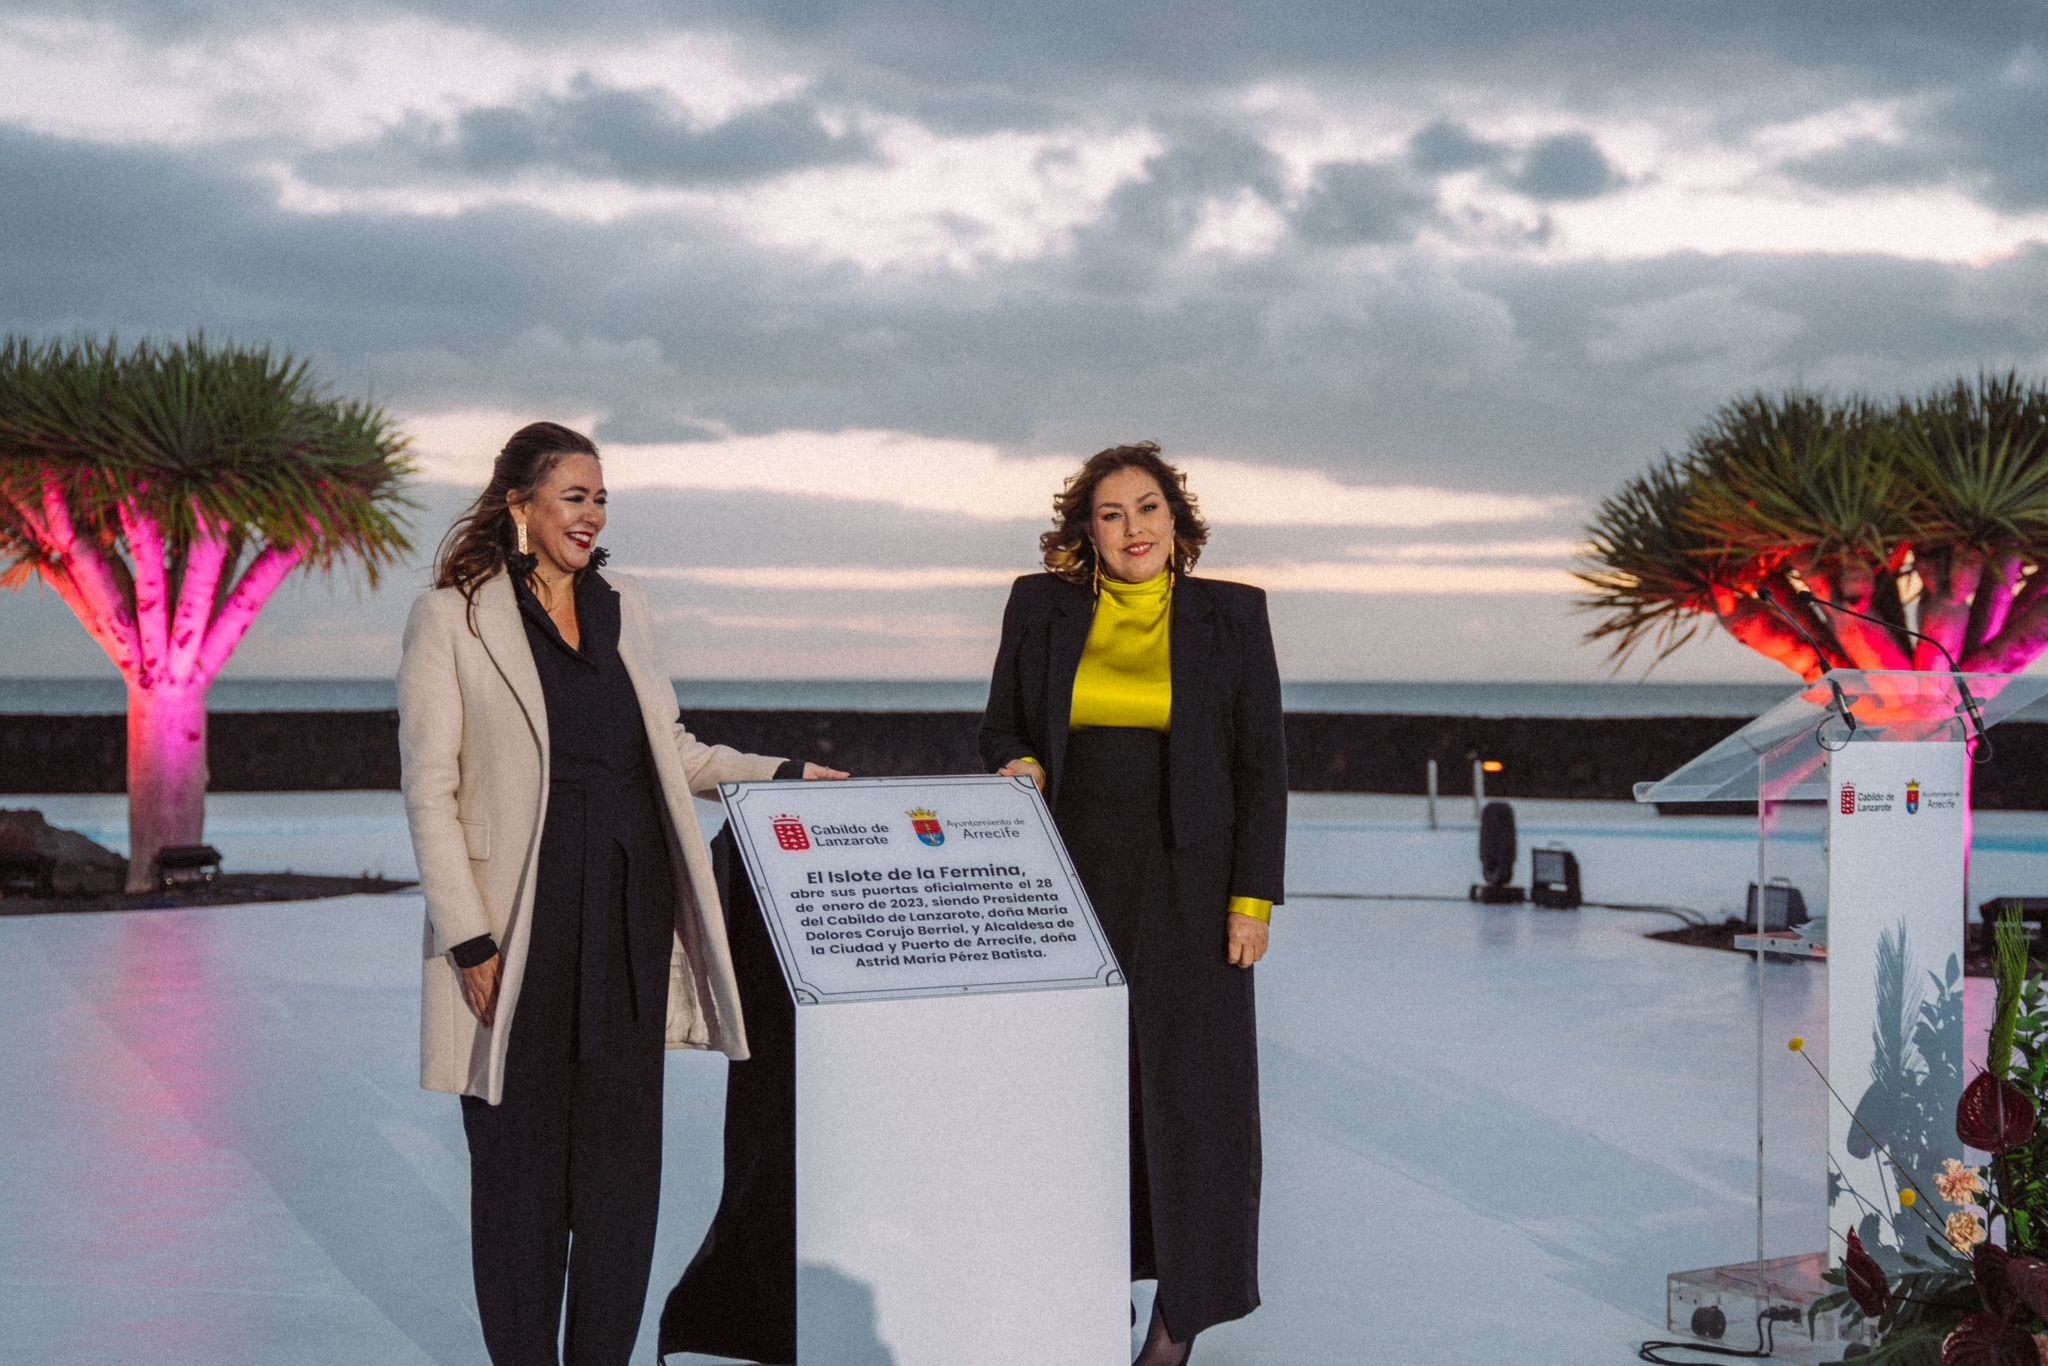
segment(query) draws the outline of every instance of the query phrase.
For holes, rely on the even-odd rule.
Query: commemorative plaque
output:
[[[1038,791],[1028,779],[975,775],[796,783],[762,782],[721,785],[721,796],[790,989],[798,1005],[1117,985],[1124,981]]]

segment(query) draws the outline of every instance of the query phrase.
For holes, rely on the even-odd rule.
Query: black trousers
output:
[[[653,1254],[660,1189],[663,1053],[644,1049],[580,1061],[568,1056],[522,1067],[516,1031],[503,1100],[496,1108],[472,1096],[461,1099],[472,1168],[472,1257],[477,1300],[487,1349],[495,1366],[627,1366],[639,1330]]]
[[[582,811],[583,793],[559,786],[551,795],[523,981],[512,1019],[503,1097],[497,1107],[465,1095],[461,1104],[471,1160],[473,1272],[483,1333],[493,1366],[627,1366],[644,1311],[656,1233],[661,1172],[667,943],[641,933],[652,946],[633,975],[646,989],[630,991],[622,949],[633,940],[622,919],[637,910],[674,904],[661,854],[640,849],[638,863],[656,874],[648,891],[630,876],[634,859],[592,837]],[[594,987],[606,994],[600,1012],[582,1009],[584,994]],[[637,996],[637,1014],[615,1008]]]

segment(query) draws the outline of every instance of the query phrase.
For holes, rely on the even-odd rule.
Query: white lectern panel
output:
[[[839,1004],[797,1011],[798,1360],[840,1366],[1125,1366],[1129,1356],[1127,992],[1119,986]]]
[[[1828,1073],[1841,1102],[1829,1105],[1830,1214],[1829,1265],[1839,1265],[1850,1230],[1893,1272],[1904,1270],[1903,1254],[1924,1255],[1925,1225],[1917,1216],[1896,1216],[1900,1168],[1926,1191],[1946,1158],[1965,1158],[1953,1124],[1963,1084],[1963,941],[1968,838],[1968,746],[1957,741],[1846,744],[1829,756]],[[1882,1138],[1891,1162],[1876,1153],[1872,1135]]]

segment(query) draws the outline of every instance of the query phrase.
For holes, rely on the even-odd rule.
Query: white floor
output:
[[[1301,796],[1294,801],[1289,904],[1276,918],[1274,954],[1259,972],[1267,1185],[1260,1313],[1202,1337],[1202,1364],[1628,1363],[1640,1338],[1662,1334],[1666,1273],[1745,1259],[1754,1248],[1754,968],[1745,958],[1648,941],[1659,915],[1490,909],[1453,901],[1322,899],[1312,893],[1459,897],[1477,872],[1471,809],[1446,806],[1446,829],[1425,831],[1419,799]],[[416,894],[289,905],[0,919],[0,1359],[172,1366],[484,1363],[468,1286],[466,1160],[455,1104],[416,1089]],[[1737,909],[1755,866],[1754,836],[1740,820],[1667,818],[1613,804],[1518,802],[1524,846],[1556,839],[1578,852],[1594,900],[1678,902],[1717,916]],[[411,874],[395,793],[215,797],[208,832],[231,868]],[[722,1062],[671,1054],[666,1174],[655,1301],[687,1260],[716,1202]],[[1823,1111],[1802,1062],[1772,1050],[1772,1252],[1819,1246],[1817,1148],[1807,1140]],[[2048,892],[2048,815],[1981,816],[1973,881],[1981,896]],[[1818,967],[1770,969],[1771,1034],[1817,1034],[1823,996]],[[120,798],[9,798],[120,847]],[[652,1313],[637,1360],[653,1360]]]

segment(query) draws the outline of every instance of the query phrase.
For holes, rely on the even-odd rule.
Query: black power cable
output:
[[[1686,1340],[1647,1340],[1639,1344],[1638,1360],[1664,1366],[1715,1366],[1718,1361],[1726,1359],[1760,1359],[1773,1357],[1775,1350],[1773,1327],[1774,1322],[1797,1322],[1804,1314],[1794,1306],[1769,1306],[1757,1316],[1758,1347],[1754,1349],[1739,1349]],[[1701,1353],[1708,1361],[1700,1357],[1682,1358],[1664,1355],[1677,1350]]]
[[[1978,744],[1972,758],[1975,763],[1987,762],[1992,756],[1992,746],[1977,703],[1957,662],[1946,646],[1934,638],[1896,623],[1892,623],[1820,598],[1805,589],[1795,595],[1801,604],[1815,606],[1891,629],[1932,646],[1948,663],[1973,734]]]

